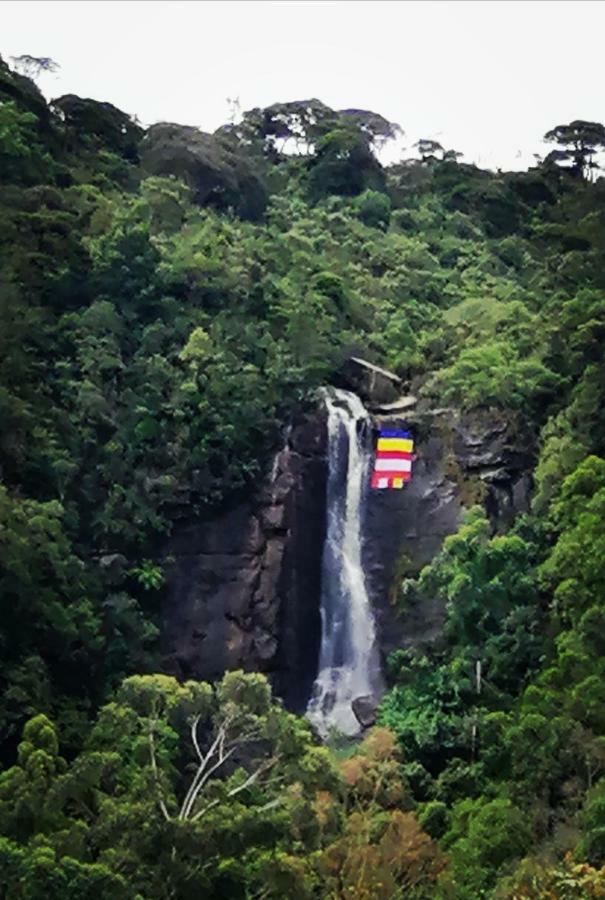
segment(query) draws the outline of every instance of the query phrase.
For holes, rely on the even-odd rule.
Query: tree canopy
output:
[[[547,132],[554,153],[527,172],[486,172],[430,139],[417,142],[418,156],[384,167],[380,150],[402,130],[377,112],[357,108],[334,110],[316,98],[249,110],[210,135],[192,126],[160,123],[148,129],[110,103],[67,95],[48,103],[30,76],[53,69],[53,60],[24,57],[0,68],[0,889],[5,900],[272,900],[459,900],[603,896],[605,855],[605,524],[605,186],[597,165],[605,140],[603,125],[576,120]],[[395,610],[422,617],[430,606],[443,610],[443,626],[434,640],[398,647],[384,663],[388,684],[375,726],[354,743],[322,744],[304,719],[285,709],[265,675],[235,670],[211,685],[162,673],[162,604],[166,593],[167,543],[184,522],[204,521],[249,499],[289,423],[361,348],[368,361],[394,370],[417,397],[421,427],[435,410],[485,418],[526,441],[531,501],[526,512],[498,530],[481,503],[486,487],[478,470],[459,485],[466,508],[461,525],[421,571],[403,559],[391,593]],[[444,427],[443,476],[461,479],[450,452],[455,436]]]

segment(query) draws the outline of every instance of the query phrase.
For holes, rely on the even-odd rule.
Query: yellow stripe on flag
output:
[[[395,438],[378,438],[377,449],[379,451],[393,451],[412,452],[413,448],[413,442],[411,439]]]

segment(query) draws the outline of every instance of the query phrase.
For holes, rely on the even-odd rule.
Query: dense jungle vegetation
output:
[[[552,129],[553,152],[524,173],[484,172],[430,141],[421,141],[416,158],[383,168],[375,152],[397,129],[374,112],[332,110],[318,101],[292,102],[250,112],[211,136],[170,124],[144,129],[112,105],[67,95],[47,105],[32,79],[0,64],[0,895],[7,900],[177,900],[196,898],[383,900],[402,898],[605,898],[605,185],[595,161],[605,142],[604,127],[580,121]],[[379,725],[354,747],[333,749],[318,744],[305,721],[282,709],[262,674],[228,673],[219,684],[180,683],[159,672],[158,627],[164,577],[160,548],[184,509],[203,516],[245,494],[265,463],[281,423],[354,352],[397,371],[427,403],[486,409],[510,422],[536,448],[532,508],[504,534],[493,534],[482,508],[474,508],[429,567],[400,585],[400,602],[437,595],[448,601],[445,639],[427,656],[401,651],[392,654]],[[484,671],[480,692],[474,669],[479,658]]]

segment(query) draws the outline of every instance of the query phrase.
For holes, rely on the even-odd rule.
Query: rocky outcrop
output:
[[[350,705],[356,718],[360,725],[364,728],[368,728],[375,724],[377,717],[379,702],[376,697],[369,695],[363,695],[354,699]]]
[[[518,433],[512,424],[506,420],[499,420],[492,414],[478,412],[459,417],[454,422],[452,452],[460,467],[464,478],[473,479],[482,486],[481,497],[495,530],[502,531],[510,525],[517,514],[528,509],[531,486],[530,472],[534,464],[532,442]]]
[[[401,393],[401,379],[393,373],[358,357],[350,357],[343,366],[337,379],[340,386],[357,393],[368,408],[373,408],[378,405],[391,403],[397,400]]]
[[[271,676],[276,690],[292,709],[304,709],[315,676],[320,638],[319,602],[322,552],[325,530],[326,439],[324,414],[318,411],[296,423],[253,500],[206,522],[195,522],[181,528],[166,549],[166,557],[174,560],[168,571],[168,595],[163,611],[164,669],[181,677],[216,679],[227,669],[241,668],[266,672]]]
[[[51,119],[50,112],[44,96],[33,79],[13,71],[0,55],[0,103],[7,102],[15,102],[20,109],[33,113],[36,117],[37,121],[32,127],[38,128],[46,134],[50,131]]]
[[[168,572],[169,590],[164,612],[165,669],[181,677],[218,678],[225,669],[240,667],[269,673],[276,691],[291,709],[305,709],[317,670],[320,642],[321,563],[326,524],[326,422],[323,410],[317,410],[295,423],[254,498],[208,522],[191,523],[178,531],[165,552],[175,560]],[[412,482],[402,490],[367,490],[362,526],[363,562],[383,656],[396,647],[414,647],[433,641],[441,634],[445,609],[439,599],[429,599],[401,614],[394,604],[394,587],[403,577],[414,575],[437,554],[445,537],[457,530],[465,509],[482,502],[496,531],[506,527],[515,515],[528,507],[532,450],[508,422],[489,412],[463,415],[451,409],[417,410],[412,397],[397,398],[386,410],[374,393],[372,422],[377,431],[382,426],[412,430],[416,451]],[[356,714],[363,724],[373,716],[364,698],[359,698]]]
[[[91,142],[95,149],[105,149],[134,163],[138,162],[138,145],[144,132],[129,116],[108,102],[102,102],[69,94],[60,97],[52,101],[52,109],[59,117],[71,141],[90,146]]]
[[[440,635],[444,614],[443,605],[436,599],[425,602],[421,608],[412,608],[402,615],[394,607],[394,581],[417,574],[438,552],[446,536],[456,531],[465,510],[476,504],[483,504],[495,531],[503,530],[518,513],[527,509],[530,489],[531,447],[521,439],[510,424],[488,412],[463,415],[454,410],[444,409],[374,417],[375,425],[410,429],[414,435],[416,456],[413,466],[413,480],[402,490],[370,491],[366,507],[364,564],[375,609],[381,646],[385,654],[397,647],[414,646],[432,641]]]
[[[194,202],[203,205],[209,204],[220,209],[232,208],[241,217],[256,220],[262,217],[266,207],[268,194],[262,175],[251,163],[250,158],[231,145],[224,136],[207,134],[192,126],[186,126],[170,123],[158,123],[149,128],[140,145],[141,168],[148,174],[164,176],[175,176],[185,181],[191,188]]]

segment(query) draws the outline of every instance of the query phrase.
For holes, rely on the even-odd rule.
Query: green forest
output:
[[[605,184],[597,165],[605,128],[594,122],[555,123],[546,136],[551,151],[526,172],[484,171],[434,141],[420,141],[412,158],[384,167],[379,151],[400,129],[376,112],[332,109],[316,99],[250,110],[212,134],[172,124],[142,125],[110,104],[66,94],[48,104],[33,80],[0,60],[0,898],[12,900],[450,900],[605,897]],[[388,685],[376,725],[354,743],[320,742],[305,719],[286,710],[263,674],[233,671],[214,684],[178,680],[161,672],[159,632],[165,577],[161,550],[184,510],[202,519],[247,497],[275,448],[281,428],[355,354],[398,374],[427,405],[487,411],[522,436],[533,457],[531,508],[504,533],[495,533],[482,506],[473,506],[430,564],[393,586],[398,605],[440,596],[447,609],[443,640],[425,653],[396,649],[386,662]],[[475,660],[481,659],[485,678],[478,691]]]

